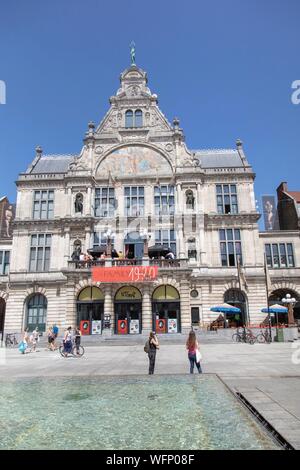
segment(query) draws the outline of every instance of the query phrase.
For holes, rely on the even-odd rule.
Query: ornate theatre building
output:
[[[284,245],[286,252],[286,264],[276,267],[269,264],[274,290],[289,290],[296,298],[300,292],[299,271],[295,254],[300,253],[299,232],[279,233],[275,236],[259,234],[258,221],[260,216],[257,211],[253,186],[255,175],[244,152],[242,142],[238,140],[234,149],[192,150],[187,148],[183,131],[177,118],[170,123],[159,109],[157,95],[150,93],[145,72],[133,64],[120,76],[120,89],[110,99],[110,108],[100,124],[89,123],[81,152],[77,155],[44,155],[40,146],[36,150],[36,155],[26,172],[20,174],[17,183],[17,199],[9,277],[5,285],[0,283],[0,291],[5,293],[5,331],[17,331],[38,326],[40,331],[55,323],[62,328],[81,324],[85,333],[139,334],[155,330],[161,333],[187,332],[192,325],[206,326],[219,315],[209,310],[213,306],[226,302],[240,307],[241,314],[228,315],[229,324],[234,326],[249,322],[256,324],[263,320],[261,309],[267,305],[264,269],[264,245]]]

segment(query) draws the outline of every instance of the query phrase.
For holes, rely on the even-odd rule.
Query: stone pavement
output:
[[[250,345],[246,344],[214,344],[210,343],[202,344],[201,349],[203,356],[202,366],[204,373],[210,373],[217,374],[232,391],[242,393],[247,399],[282,436],[295,448],[300,449],[300,341],[292,343],[279,343]],[[113,346],[102,343],[101,346],[86,346],[86,354],[81,358],[62,358],[57,351],[51,353],[39,345],[39,352],[22,355],[16,349],[10,350],[5,350],[6,355],[4,359],[2,348],[0,360],[0,380],[29,377],[79,376],[94,375],[120,375],[143,374],[147,373],[148,359],[143,350],[143,344],[135,344],[123,345],[115,343]],[[157,355],[156,374],[184,374],[189,372],[189,366],[184,344],[175,344],[166,342],[162,343]],[[292,362],[292,355],[299,364]]]

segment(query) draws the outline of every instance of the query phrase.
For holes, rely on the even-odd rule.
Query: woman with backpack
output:
[[[188,351],[188,356],[190,363],[190,373],[193,374],[194,372],[195,363],[199,374],[202,373],[201,364],[200,366],[201,355],[199,349],[199,345],[197,341],[195,332],[193,331],[194,330],[190,331],[188,339],[186,343],[186,348]]]
[[[149,375],[151,375],[154,373],[156,354],[156,350],[159,349],[159,343],[156,335],[154,332],[150,332],[149,338],[146,345],[146,352],[148,352],[149,364]]]

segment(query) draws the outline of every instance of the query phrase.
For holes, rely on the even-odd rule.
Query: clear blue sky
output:
[[[9,0],[1,4],[0,57],[0,79],[7,83],[7,105],[0,105],[0,153],[2,164],[0,178],[0,194],[15,200],[15,181],[18,173],[25,170],[33,158],[35,146],[41,144],[45,153],[79,153],[89,120],[100,121],[108,108],[108,98],[116,92],[119,84],[119,74],[130,64],[129,45],[133,38],[137,48],[136,56],[137,64],[147,71],[151,91],[158,94],[160,107],[169,120],[178,115],[189,148],[234,148],[237,137],[243,140],[247,156],[256,173],[256,197],[273,192],[282,180],[287,180],[290,189],[299,190],[300,107],[291,103],[291,83],[300,78],[299,59],[300,30],[299,26],[300,0],[158,0],[147,2],[134,0],[105,2],[100,0]]]

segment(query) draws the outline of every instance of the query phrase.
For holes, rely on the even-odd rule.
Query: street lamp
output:
[[[149,233],[147,229],[143,229],[140,233],[140,235],[144,242],[144,251],[143,255],[144,257],[148,257],[148,244],[151,237],[151,233]]]
[[[293,297],[291,297],[291,294],[287,293],[285,297],[281,300],[283,304],[286,304],[288,309],[288,325],[293,325],[295,322],[294,317],[293,308],[296,303],[296,299]]]
[[[104,238],[106,239],[107,245],[107,252],[106,254],[108,258],[111,258],[112,254],[112,239],[113,239],[115,235],[110,228],[107,228],[106,232],[104,234]]]

